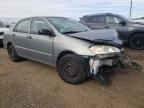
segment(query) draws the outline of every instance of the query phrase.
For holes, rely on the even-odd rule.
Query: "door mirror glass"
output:
[[[51,31],[47,29],[42,29],[40,30],[39,31],[39,35],[44,35],[53,36],[53,35],[52,31]]]
[[[119,24],[123,26],[124,26],[128,23],[125,21],[120,21]]]

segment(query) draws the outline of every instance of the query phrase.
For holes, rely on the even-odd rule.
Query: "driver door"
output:
[[[31,58],[38,61],[50,64],[53,64],[53,43],[54,37],[46,35],[39,35],[39,31],[43,29],[48,29],[50,28],[46,22],[42,19],[38,18],[33,18],[32,21],[31,26],[31,30],[30,35],[27,39],[27,43],[29,50],[29,54],[30,58]]]

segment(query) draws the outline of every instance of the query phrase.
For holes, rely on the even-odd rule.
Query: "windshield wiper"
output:
[[[66,31],[68,32],[63,32],[63,34],[69,34],[78,33],[80,31]]]
[[[89,30],[85,30],[83,31],[71,31],[63,32],[63,34],[72,34],[74,33],[85,32]]]

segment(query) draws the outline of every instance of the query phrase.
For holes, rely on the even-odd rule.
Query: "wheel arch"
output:
[[[138,34],[144,34],[144,32],[142,31],[136,31],[131,34],[130,35],[128,38],[128,43],[129,45],[130,38],[135,35]]]
[[[7,43],[7,48],[11,45],[13,44],[10,42]]]
[[[59,60],[64,56],[68,54],[76,54],[74,52],[70,51],[66,50],[68,51],[64,51],[60,53],[57,57],[56,62],[56,67],[57,65]]]

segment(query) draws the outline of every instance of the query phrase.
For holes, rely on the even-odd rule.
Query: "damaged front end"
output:
[[[109,81],[107,80],[106,79],[103,75],[104,72],[110,72],[115,68],[119,67],[123,68],[131,65],[133,67],[138,70],[140,70],[143,68],[140,65],[135,62],[130,61],[130,60],[125,52],[122,48],[120,48],[113,46],[101,45],[97,45],[90,48],[91,53],[92,52],[95,53],[95,57],[90,57],[89,60],[89,64],[90,76],[92,76],[96,79],[100,81],[104,84],[106,85],[109,84]]]

